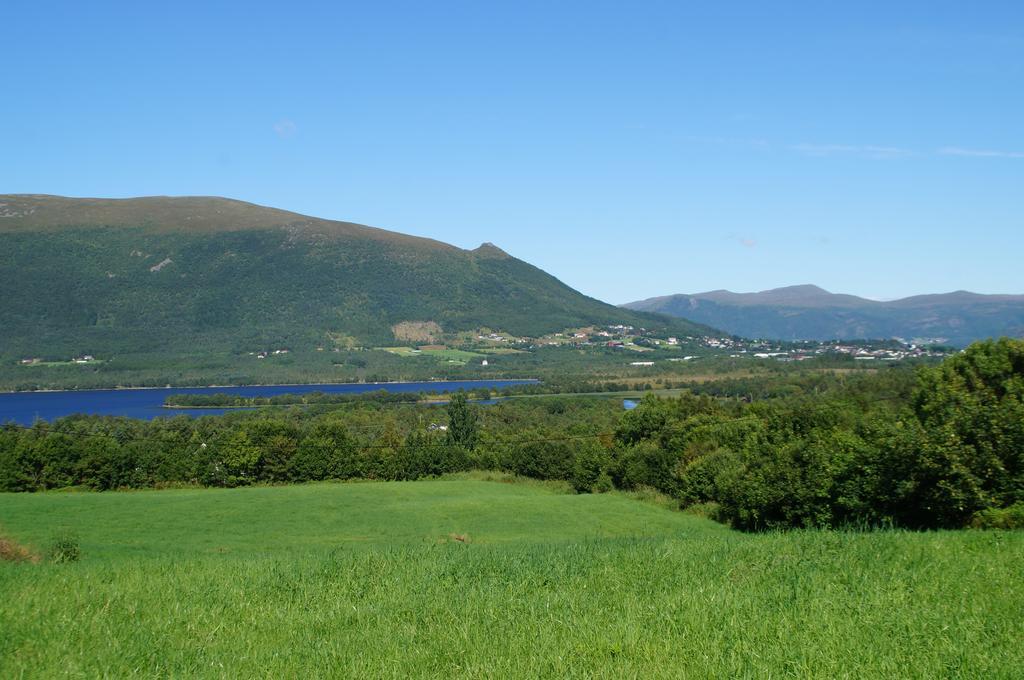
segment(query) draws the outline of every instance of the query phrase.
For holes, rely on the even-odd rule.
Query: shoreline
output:
[[[227,389],[261,388],[268,387],[288,387],[369,385],[373,386],[402,385],[433,383],[514,382],[519,383],[541,383],[540,378],[475,378],[471,379],[440,379],[373,382],[347,382],[289,383],[280,383],[235,385],[229,384],[218,385],[164,386],[143,386],[135,387],[125,386],[73,389],[8,390],[0,391],[0,395],[60,393],[113,392],[152,390]]]
[[[160,408],[175,410],[235,410],[258,409],[281,407],[294,407],[343,405],[353,403],[358,403],[358,399],[347,402],[322,402],[302,403],[270,404],[203,406],[184,406],[162,404]],[[560,393],[551,393],[540,395],[515,395],[492,397],[488,399],[467,399],[468,404],[485,404],[489,402],[496,402],[514,399],[518,397],[533,396],[568,396]],[[425,405],[432,406],[449,404],[451,399],[445,399],[444,393],[438,393],[437,398],[429,398],[412,401],[395,402],[402,405]],[[365,401],[372,403],[372,398]]]

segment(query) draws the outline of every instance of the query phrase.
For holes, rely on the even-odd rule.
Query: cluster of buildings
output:
[[[272,355],[281,355],[289,353],[289,349],[285,348],[270,350],[267,351],[251,352],[246,353],[251,356],[254,356],[258,359],[264,359]]]
[[[831,355],[848,356],[859,361],[897,361],[925,357],[941,357],[947,355],[946,351],[898,341],[854,342],[844,341],[822,342],[809,341],[797,343],[771,343],[763,341],[747,341],[727,338],[704,337],[699,339],[700,344],[711,349],[729,351],[729,356],[735,358],[750,356],[760,359],[772,359],[783,362],[800,361]]]
[[[575,346],[591,346],[600,345],[615,348],[622,348],[638,339],[643,338],[647,333],[647,329],[624,325],[614,325],[601,328],[591,327],[550,334],[537,339],[531,347],[536,347],[548,345],[571,344]]]
[[[86,354],[76,357],[74,357],[68,361],[68,363],[77,364],[87,364],[96,362],[97,360],[92,354]],[[24,358],[19,361],[19,365],[38,365],[44,361],[38,357],[32,357],[30,358]]]
[[[914,344],[903,345],[893,348],[888,347],[882,348],[874,348],[870,346],[859,346],[855,344],[841,344],[835,343],[819,348],[816,352],[824,353],[829,352],[851,356],[856,360],[866,361],[875,360],[902,360],[912,358],[945,356],[948,352],[924,347]]]

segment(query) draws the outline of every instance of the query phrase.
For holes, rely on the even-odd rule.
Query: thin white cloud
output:
[[[972,149],[957,147],[945,147],[938,150],[938,154],[942,155],[968,157],[983,158],[1024,158],[1024,152],[1000,150]]]
[[[887,146],[869,145],[821,144],[810,144],[805,143],[793,145],[789,148],[793,150],[808,156],[821,157],[838,156],[842,155],[859,157],[877,160],[884,160],[901,158],[913,155],[913,151],[904,148]]]
[[[735,233],[731,233],[725,238],[736,242],[746,248],[751,249],[757,247],[757,242],[755,239]]]
[[[297,129],[296,123],[288,119],[282,119],[273,124],[273,130],[280,138],[285,139],[292,137],[295,133]]]

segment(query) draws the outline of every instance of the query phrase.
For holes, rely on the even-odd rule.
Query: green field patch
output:
[[[418,356],[422,353],[420,350],[410,347],[376,347],[375,350],[382,351],[404,357]]]
[[[422,351],[423,355],[433,356],[447,361],[466,362],[478,359],[486,358],[487,355],[476,352],[457,349],[431,349]]]
[[[408,347],[377,347],[375,349],[393,354],[402,357],[410,357],[425,356],[434,358],[451,363],[462,365],[475,360],[481,360],[487,357],[487,354],[477,352],[458,349],[447,348],[443,349],[419,349]]]
[[[0,495],[0,532],[42,551],[57,532],[79,536],[83,557],[73,564],[0,562],[0,665],[10,677],[104,676],[247,677],[906,677],[1014,677],[1023,665],[1024,532],[861,532],[801,531],[748,535],[618,494],[571,496],[537,486],[464,480],[173,491]]]
[[[377,347],[375,349],[403,357],[428,356],[454,363],[464,364],[474,360],[486,358],[487,354],[471,351],[447,348],[443,349],[418,349],[410,347]]]
[[[81,538],[83,552],[96,559],[119,559],[132,556],[179,556],[228,553],[246,555],[329,549],[352,544],[382,546],[430,544],[453,533],[469,534],[474,543],[524,543],[577,541],[613,537],[668,537],[687,531],[725,531],[720,525],[681,513],[671,512],[615,494],[606,496],[556,493],[536,485],[444,480],[416,482],[327,483],[291,486],[94,493],[0,494],[0,514],[5,532],[26,545],[41,547],[55,530],[69,530]]]

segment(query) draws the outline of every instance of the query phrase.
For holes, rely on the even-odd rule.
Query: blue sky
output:
[[[803,283],[879,299],[961,289],[1024,294],[1024,2],[619,2],[59,3],[13,1],[4,4],[0,45],[0,193],[48,193],[79,196],[220,195],[427,236],[469,248],[489,240],[590,295],[615,303],[655,295],[723,288],[745,291]]]

